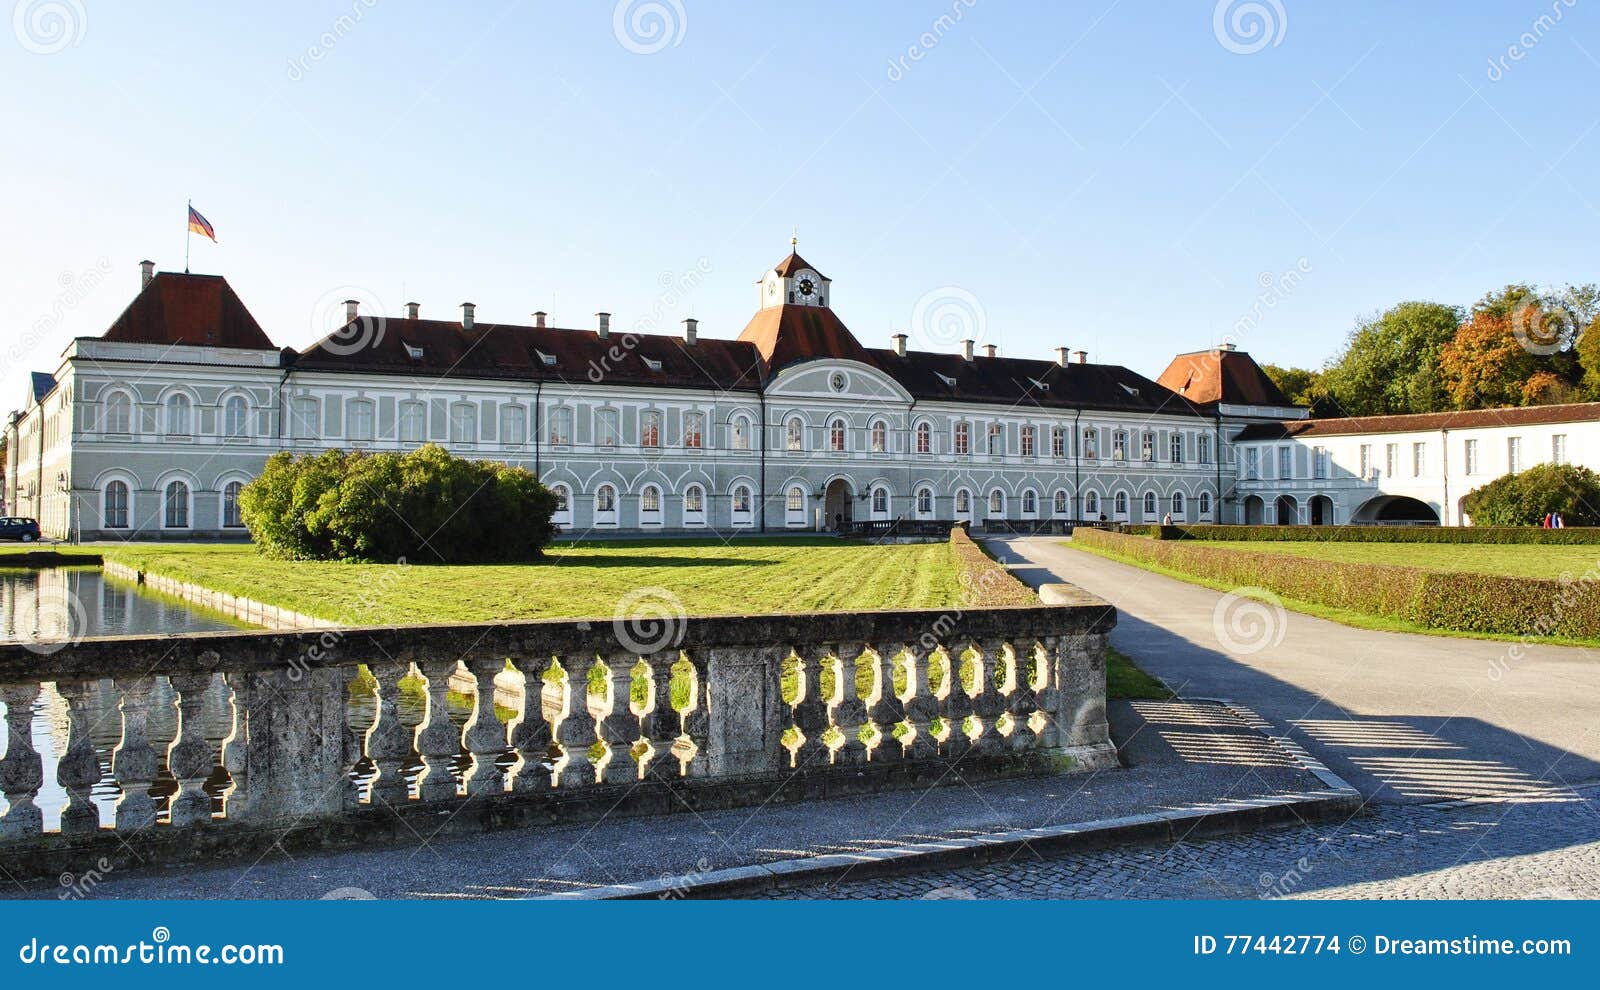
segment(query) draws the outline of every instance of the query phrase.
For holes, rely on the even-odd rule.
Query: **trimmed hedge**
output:
[[[1321,526],[1291,525],[1128,525],[1121,528],[1123,533],[1163,540],[1202,540],[1225,541],[1496,544],[1527,544],[1600,545],[1600,527],[1572,527],[1561,529],[1529,527],[1362,526],[1358,525]]]
[[[1411,622],[1424,627],[1461,632],[1600,640],[1600,566],[1571,580],[1532,579],[1463,572],[1442,572],[1402,566],[1337,562],[1227,548],[1079,528],[1073,536],[1074,544],[1228,585],[1259,587],[1287,598]]]
[[[958,569],[958,579],[967,593],[968,604],[974,606],[1037,606],[1040,602],[1033,590],[1019,580],[986,553],[970,536],[965,528],[958,526],[952,530],[950,541]]]

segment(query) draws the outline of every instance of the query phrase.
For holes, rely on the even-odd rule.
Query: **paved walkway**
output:
[[[990,541],[988,545],[1031,585],[1065,580],[1103,597],[1120,610],[1112,643],[1187,697],[1226,697],[1257,712],[1276,732],[1288,735],[1368,797],[1378,803],[1430,802],[1465,797],[1523,796],[1600,782],[1600,650],[1529,645],[1513,660],[1514,643],[1370,631],[1267,607],[1072,549],[1058,537]]]

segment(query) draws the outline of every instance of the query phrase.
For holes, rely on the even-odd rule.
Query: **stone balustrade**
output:
[[[268,848],[350,847],[455,832],[622,814],[647,814],[816,798],[1009,774],[1098,769],[1116,764],[1105,720],[1105,635],[1115,623],[1114,609],[1082,594],[1042,607],[693,618],[656,627],[650,652],[638,653],[637,632],[620,624],[564,621],[90,639],[49,652],[0,644],[0,691],[7,739],[0,765],[0,866],[15,876],[55,875],[91,860],[151,864],[253,854]]]

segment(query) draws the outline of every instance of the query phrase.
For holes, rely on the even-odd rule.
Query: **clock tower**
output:
[[[790,254],[774,268],[768,271],[758,283],[760,294],[759,307],[764,308],[786,305],[828,307],[832,283],[796,253],[797,238],[792,238]]]

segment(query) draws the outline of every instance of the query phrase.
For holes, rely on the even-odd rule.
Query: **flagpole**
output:
[[[185,265],[185,275],[189,274],[190,244],[192,237],[192,230],[189,221],[189,217],[192,212],[192,199],[186,202],[187,211],[186,214],[186,242]]]

